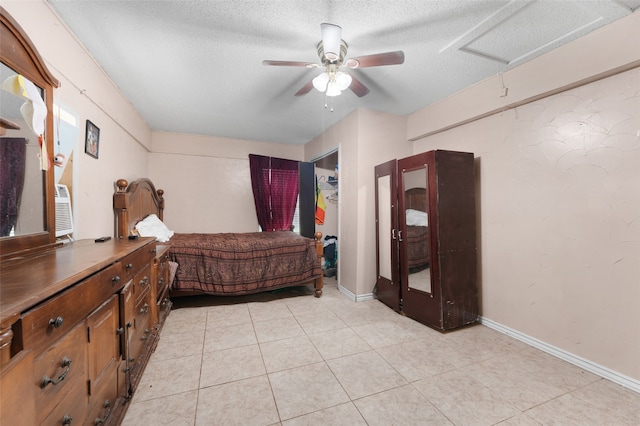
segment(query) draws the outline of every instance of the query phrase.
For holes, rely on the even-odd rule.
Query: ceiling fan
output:
[[[326,96],[339,96],[343,90],[350,89],[359,97],[365,96],[370,90],[354,76],[340,70],[343,66],[351,69],[400,64],[404,63],[404,53],[400,51],[387,52],[345,59],[348,47],[347,43],[341,39],[341,26],[324,22],[321,26],[322,39],[317,46],[317,51],[322,64],[305,62],[268,60],[264,60],[262,64],[272,66],[297,66],[311,69],[324,68],[324,72],[315,77],[298,91],[294,96],[301,96],[307,94],[314,87],[321,92],[326,92]]]

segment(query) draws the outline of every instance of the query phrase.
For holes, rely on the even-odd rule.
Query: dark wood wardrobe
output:
[[[470,153],[440,150],[435,150],[382,164],[375,167],[376,236],[377,281],[375,291],[377,297],[392,309],[440,331],[445,331],[476,322],[478,317],[477,264],[474,156]]]

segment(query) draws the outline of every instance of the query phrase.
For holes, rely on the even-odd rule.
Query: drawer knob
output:
[[[65,425],[70,425],[73,419],[70,415],[67,414],[66,416],[65,414],[62,420],[62,424]]]
[[[128,270],[133,268],[133,264],[131,263],[129,263],[125,265],[125,268]]]
[[[104,424],[108,418],[110,414],[111,408],[111,404],[109,400],[105,400],[104,406],[105,410],[105,415],[101,418],[96,418],[94,421],[94,425]]]
[[[150,307],[149,305],[145,303],[145,305],[140,309],[140,313],[143,314],[147,314],[149,311]]]
[[[49,326],[52,326],[56,328],[60,328],[63,324],[64,320],[63,317],[59,316],[57,318],[49,320]]]
[[[112,278],[112,282],[115,284],[118,284],[120,282],[121,278],[118,276],[116,276]]]
[[[116,331],[116,335],[122,335],[124,333],[124,329],[121,327],[122,328],[117,328]]]
[[[150,329],[145,329],[142,336],[140,340],[144,341],[148,339],[150,335],[151,331]]]
[[[66,370],[56,379],[52,379],[45,375],[41,380],[41,388],[45,388],[49,384],[57,385],[65,379],[68,374],[70,370],[71,360],[66,357],[64,357],[62,361],[62,366]]]

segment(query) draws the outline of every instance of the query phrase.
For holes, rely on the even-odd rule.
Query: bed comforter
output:
[[[202,234],[175,234],[168,243],[170,247],[169,254],[170,260],[178,264],[171,290],[186,291],[215,295],[241,295],[298,285],[314,279],[322,275],[322,269],[316,253],[315,241],[289,231],[270,232]]]

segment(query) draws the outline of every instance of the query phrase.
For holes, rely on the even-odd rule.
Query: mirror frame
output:
[[[4,8],[0,6],[0,61],[18,73],[30,80],[44,91],[44,100],[48,111],[45,126],[45,139],[51,167],[45,172],[43,181],[45,198],[44,203],[44,231],[26,235],[0,238],[0,257],[2,258],[46,248],[55,244],[55,211],[53,157],[53,89],[59,87],[60,83],[49,71],[34,45],[22,28],[7,12]]]

